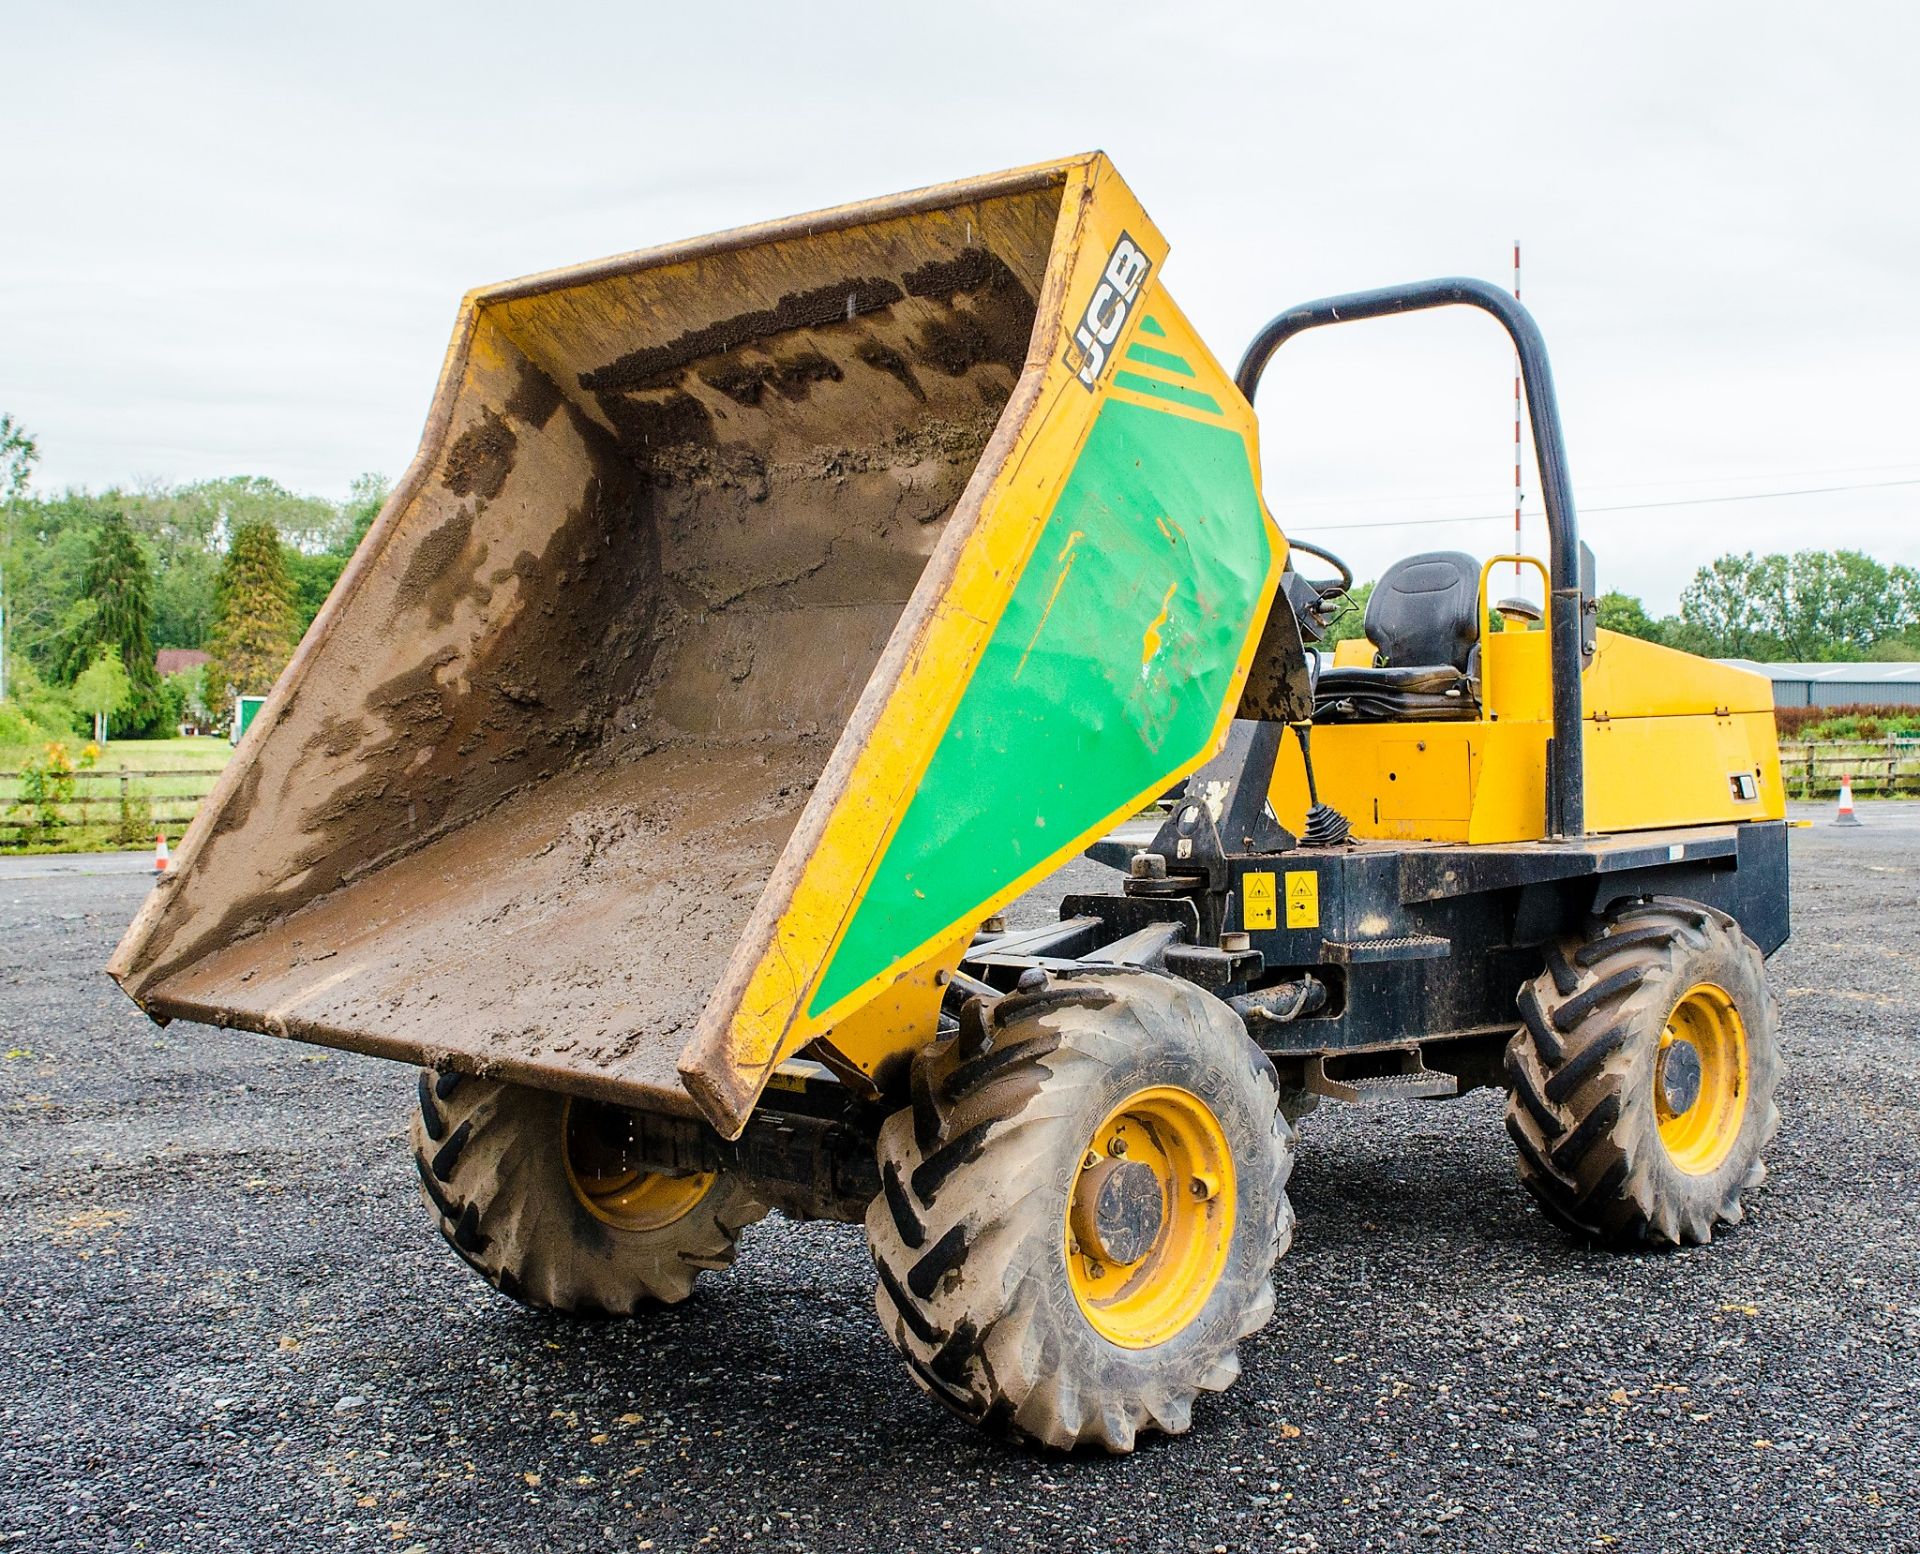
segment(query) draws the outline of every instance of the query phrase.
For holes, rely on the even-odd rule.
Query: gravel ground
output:
[[[98,970],[148,885],[142,875],[0,868],[0,1050],[0,1549],[664,1550],[719,1545],[900,1550],[1370,1548],[1728,1550],[1920,1548],[1920,1162],[1920,814],[1867,804],[1857,832],[1819,826],[1793,834],[1797,937],[1773,962],[1792,1072],[1771,1176],[1745,1224],[1709,1249],[1626,1258],[1575,1247],[1541,1220],[1517,1185],[1495,1098],[1322,1111],[1308,1120],[1295,1190],[1300,1232],[1279,1274],[1280,1318],[1246,1348],[1242,1383],[1196,1409],[1194,1432],[1123,1459],[1036,1460],[981,1440],[920,1397],[878,1333],[858,1229],[767,1221],[747,1232],[738,1269],[710,1279],[689,1305],[631,1325],[581,1325],[526,1315],[483,1286],[443,1248],[418,1200],[403,1139],[412,1075],[379,1062],[140,1018]]]

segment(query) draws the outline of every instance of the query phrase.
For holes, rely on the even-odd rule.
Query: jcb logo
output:
[[[1121,334],[1145,282],[1152,262],[1124,232],[1111,253],[1101,279],[1072,338],[1065,360],[1080,382],[1091,392],[1107,363],[1110,349]]]

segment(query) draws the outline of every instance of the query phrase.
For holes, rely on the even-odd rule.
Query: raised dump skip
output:
[[[925,965],[998,894],[1207,751],[1261,590],[1278,567],[1250,481],[1244,409],[1166,300],[1159,342],[1187,353],[1162,393],[1105,400],[1122,335],[1082,351],[1069,314],[1098,306],[1109,336],[1138,324],[1159,239],[1103,159],[1087,158],[777,224],[482,291],[468,297],[422,449],[110,967],[147,1010],[708,1115],[733,1130],[777,1058],[871,999],[894,966]],[[971,681],[990,716],[997,778],[936,766],[940,826],[901,818],[939,741],[977,725],[955,707]],[[886,884],[864,884],[895,828],[947,862],[943,887],[895,846]],[[850,919],[863,912],[831,1006],[805,1003]],[[1208,457],[1227,473],[1233,512],[1174,511],[1208,480]],[[1048,516],[1077,479],[1084,512]],[[948,814],[974,838],[958,853],[944,841]],[[1066,795],[1030,806],[1029,774]],[[1054,754],[1094,774],[1071,786]]]

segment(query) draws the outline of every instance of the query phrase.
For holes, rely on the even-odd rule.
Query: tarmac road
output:
[[[1246,1348],[1242,1383],[1196,1409],[1194,1432],[1123,1459],[1034,1459],[979,1440],[915,1391],[878,1332],[859,1230],[766,1221],[748,1232],[740,1263],[681,1308],[635,1324],[602,1325],[535,1319],[486,1289],[443,1248],[418,1200],[403,1138],[413,1076],[383,1063],[187,1026],[150,1027],[98,971],[148,885],[140,874],[0,869],[0,1549],[662,1550],[718,1546],[879,1550],[1360,1549],[1894,1550],[1920,1548],[1920,809],[1865,804],[1863,828],[1794,833],[1796,938],[1773,962],[1791,1073],[1771,1176],[1745,1224],[1708,1249],[1627,1259],[1574,1246],[1541,1220],[1517,1185],[1495,1097],[1322,1111],[1307,1120],[1295,1190],[1299,1235],[1279,1274],[1280,1318]]]

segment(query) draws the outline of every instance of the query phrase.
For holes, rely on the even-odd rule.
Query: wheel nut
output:
[[[1128,1148],[1127,1141],[1123,1135],[1116,1135],[1111,1141],[1108,1147],[1110,1155],[1117,1158],[1125,1156]]]

